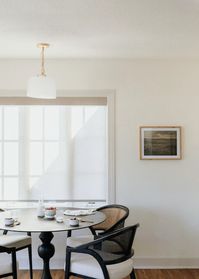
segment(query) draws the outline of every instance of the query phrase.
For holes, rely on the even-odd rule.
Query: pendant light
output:
[[[40,75],[32,77],[29,79],[27,89],[27,95],[28,97],[46,99],[55,99],[56,97],[56,88],[55,81],[52,79],[46,76],[44,61],[44,50],[50,46],[49,44],[45,43],[40,43],[36,46],[39,47],[41,50],[41,71]]]

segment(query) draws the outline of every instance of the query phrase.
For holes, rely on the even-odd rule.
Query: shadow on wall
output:
[[[169,203],[168,205],[168,209],[163,210],[158,208],[154,208],[154,210],[149,210],[146,208],[130,208],[130,215],[125,225],[133,224],[139,222],[140,226],[137,232],[134,244],[135,252],[135,256],[139,258],[181,258],[186,258],[188,259],[196,257],[199,258],[199,244],[198,239],[199,233],[198,229],[199,225],[199,217],[194,224],[192,215],[189,220],[181,214],[181,216],[177,215],[172,209],[173,208],[169,209]],[[182,210],[186,210],[185,208]]]

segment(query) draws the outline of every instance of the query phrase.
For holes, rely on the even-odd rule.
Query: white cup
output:
[[[75,227],[79,226],[79,220],[76,218],[73,218],[69,219],[69,225],[73,227]]]
[[[8,226],[12,226],[14,223],[14,219],[11,217],[6,217],[4,220],[5,225]]]

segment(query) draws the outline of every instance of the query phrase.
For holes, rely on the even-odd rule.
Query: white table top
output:
[[[15,210],[17,215],[17,218],[20,223],[19,225],[16,225],[12,227],[6,226],[5,226],[4,222],[4,218],[7,217],[7,212],[0,212],[0,230],[5,230],[19,232],[30,232],[34,233],[39,232],[55,232],[71,230],[81,229],[89,227],[99,223],[103,222],[106,218],[104,214],[100,212],[95,212],[94,214],[85,216],[79,216],[84,220],[93,221],[91,222],[79,222],[79,226],[77,227],[72,227],[70,226],[68,221],[70,217],[71,216],[64,216],[64,222],[62,223],[57,223],[56,220],[46,220],[42,218],[37,217],[37,210],[35,209],[21,209],[19,210]]]

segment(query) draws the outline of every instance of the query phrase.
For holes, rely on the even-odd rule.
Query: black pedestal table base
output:
[[[54,246],[51,242],[54,236],[52,232],[41,232],[39,238],[41,239],[42,243],[38,248],[38,252],[39,256],[43,259],[43,268],[42,279],[52,279],[52,277],[50,273],[49,262],[51,257],[53,257],[55,250]]]

